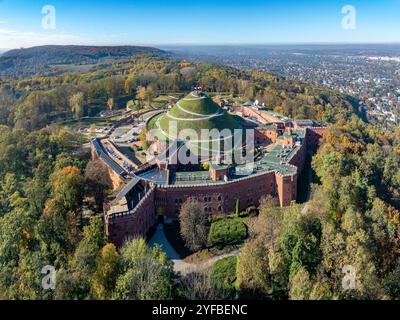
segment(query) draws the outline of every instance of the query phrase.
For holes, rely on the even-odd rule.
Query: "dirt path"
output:
[[[181,259],[178,254],[168,241],[165,235],[164,228],[163,224],[159,224],[155,233],[149,243],[150,246],[161,245],[164,251],[167,255],[174,263],[174,271],[179,274],[184,275],[194,272],[200,272],[205,270],[213,266],[217,261],[230,257],[239,255],[241,249],[235,249],[234,251],[218,256],[212,257],[198,264],[188,263]]]
[[[229,257],[238,256],[241,250],[237,249],[229,253],[218,256],[213,257],[201,262],[201,263],[197,264],[193,264],[185,263],[187,265],[182,265],[181,268],[174,268],[176,272],[180,272],[183,275],[193,272],[200,272],[205,270],[213,266],[216,262]]]

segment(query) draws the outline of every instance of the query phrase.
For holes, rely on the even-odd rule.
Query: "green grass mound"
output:
[[[212,223],[209,235],[209,242],[214,246],[222,247],[228,245],[233,245],[242,243],[246,239],[248,235],[247,229],[245,225],[240,218],[227,218],[229,219],[220,220]]]
[[[208,155],[211,151],[216,152],[222,151],[231,152],[238,147],[233,146],[233,135],[235,129],[242,129],[241,124],[237,121],[236,117],[231,115],[221,108],[209,97],[201,93],[194,92],[178,102],[171,110],[166,113],[159,114],[151,119],[148,124],[148,129],[152,131],[154,136],[163,141],[170,141],[179,138],[185,140],[191,140],[194,142],[188,142],[188,147],[193,153],[198,155],[206,153]],[[220,142],[213,141],[216,137],[211,138],[208,134],[202,134],[203,129],[208,131],[217,130],[226,140],[220,137]],[[196,136],[183,136],[183,134],[187,134],[186,129],[195,130]],[[241,146],[241,141],[237,144]]]
[[[165,132],[174,137],[178,136],[172,132],[171,127],[174,128],[176,125],[176,132],[178,133],[185,129],[191,129],[195,130],[200,141],[202,139],[201,132],[202,129],[210,130],[215,129],[222,132],[222,130],[227,129],[233,134],[234,129],[240,129],[240,125],[236,121],[233,116],[230,115],[225,112],[223,115],[202,120],[181,120],[186,118],[175,117],[179,120],[172,118],[168,117],[168,115],[165,115],[160,118],[160,128]]]
[[[161,132],[157,126],[157,122],[163,117],[164,113],[162,113],[155,116],[150,119],[147,126],[147,130],[152,132],[154,136],[155,137],[160,140],[163,141],[169,141],[169,139]]]
[[[201,135],[201,130],[205,129],[209,130],[216,129],[220,131],[227,129],[233,132],[233,130],[242,128],[239,122],[236,120],[234,116],[230,115],[209,97],[201,93],[192,93],[181,100],[166,114],[162,115],[150,123],[153,127],[157,125],[157,120],[160,129],[172,138],[176,138],[176,134],[170,130],[171,123],[178,125],[177,126],[177,133],[185,129],[192,129],[196,131],[199,140],[202,140]]]
[[[222,110],[221,109],[218,104],[214,102],[211,98],[207,96],[203,96],[201,100],[192,100],[191,94],[190,94],[181,100],[171,109],[170,113],[176,116],[181,115],[191,117],[195,116],[189,113],[194,113],[199,114],[204,116],[214,114]],[[190,112],[185,114],[185,111]]]

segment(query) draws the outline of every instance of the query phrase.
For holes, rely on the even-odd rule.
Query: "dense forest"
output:
[[[46,75],[55,71],[53,66],[62,65],[81,65],[96,64],[108,60],[128,58],[133,55],[141,53],[163,56],[167,56],[167,53],[157,49],[148,47],[128,46],[117,46],[113,47],[101,46],[64,46],[48,45],[29,48],[11,50],[0,56],[0,75],[12,78],[18,78],[36,75]]]
[[[399,149],[400,137],[399,132],[393,135],[380,132],[353,116],[348,122],[341,118],[329,131],[313,161],[313,167],[321,183],[314,186],[312,198],[304,210],[299,205],[288,208],[274,208],[267,199],[260,207],[260,214],[254,228],[253,239],[247,242],[241,253],[239,266],[237,271],[240,285],[239,292],[248,297],[288,298],[297,300],[364,299],[400,299],[400,268],[399,264],[400,226],[400,156]],[[345,274],[343,270],[344,266],[351,266],[355,268],[356,290],[344,290],[342,285]]]
[[[384,132],[364,122],[356,100],[329,90],[279,78],[263,72],[240,70],[222,66],[190,63],[140,55],[87,72],[65,73],[49,77],[38,76],[17,80],[0,80],[0,251],[0,299],[145,299],[200,298],[207,299],[230,298],[283,299],[400,299],[400,293],[400,131]],[[84,214],[88,208],[93,212],[101,212],[101,205],[110,187],[104,167],[91,159],[81,150],[81,136],[51,125],[53,121],[88,115],[94,105],[105,105],[111,98],[117,102],[127,97],[135,97],[138,92],[149,101],[159,94],[189,91],[199,82],[207,92],[229,94],[242,100],[257,99],[269,108],[294,118],[311,118],[332,123],[312,164],[319,182],[314,185],[312,197],[305,209],[297,205],[284,209],[276,207],[271,199],[265,199],[259,209],[259,215],[241,252],[239,259],[229,263],[229,273],[222,264],[210,274],[196,274],[176,279],[171,262],[159,248],[149,248],[143,240],[132,240],[118,250],[104,238],[102,216]],[[353,265],[357,273],[357,289],[352,291],[342,290],[343,265]],[[42,268],[48,264],[57,269],[57,285],[54,291],[42,288]],[[225,287],[228,275],[235,281],[234,287]]]

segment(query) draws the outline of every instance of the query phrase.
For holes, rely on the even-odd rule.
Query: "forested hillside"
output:
[[[263,72],[244,71],[222,66],[190,63],[140,55],[87,72],[66,73],[50,77],[33,77],[21,80],[0,80],[0,298],[17,299],[167,299],[197,296],[207,299],[247,297],[261,299],[400,299],[400,268],[398,264],[400,249],[400,130],[387,132],[361,121],[357,100],[329,90],[279,78]],[[282,209],[275,207],[272,199],[266,199],[259,209],[260,213],[249,233],[250,239],[241,251],[238,264],[235,259],[228,273],[235,283],[228,293],[224,289],[224,276],[209,281],[208,275],[199,275],[196,281],[201,285],[193,287],[193,278],[175,281],[171,262],[159,248],[150,249],[143,240],[131,241],[119,251],[104,238],[102,217],[85,214],[88,210],[101,213],[102,203],[111,188],[104,167],[81,151],[82,139],[78,134],[50,125],[55,121],[91,114],[94,105],[101,105],[105,109],[111,98],[117,103],[136,96],[151,103],[158,94],[178,94],[192,89],[197,84],[201,84],[205,91],[226,94],[237,100],[257,99],[268,108],[295,118],[309,118],[328,121],[332,124],[312,164],[319,182],[314,185],[312,198],[305,208],[300,205]],[[350,292],[342,290],[343,265],[355,266],[357,274],[357,290]],[[54,291],[43,289],[41,269],[48,264],[57,269],[57,285]]]
[[[294,81],[285,80],[263,72],[241,70],[217,65],[187,63],[167,59],[150,57],[145,55],[138,55],[125,62],[117,62],[100,67],[97,71],[68,73],[50,77],[36,77],[20,80],[4,80],[0,82],[0,123],[19,128],[34,130],[44,127],[54,121],[73,118],[71,99],[74,95],[79,94],[83,95],[79,109],[80,115],[93,115],[91,111],[92,107],[100,105],[105,109],[109,98],[116,102],[129,98],[136,97],[139,87],[147,100],[152,99],[162,93],[190,92],[196,84],[201,84],[204,90],[213,93],[222,93],[241,98],[243,102],[247,99],[257,99],[265,103],[267,107],[285,115],[300,119],[309,118],[320,120],[332,121],[340,114],[347,116],[358,111],[358,101],[351,97],[342,95],[327,89],[307,85]]]
[[[261,205],[259,217],[254,224],[253,237],[245,246],[241,253],[237,274],[240,285],[239,294],[247,298],[263,298],[303,300],[357,299],[364,300],[387,299],[400,299],[400,267],[398,263],[400,244],[400,130],[394,134],[381,132],[353,117],[349,121],[339,120],[329,131],[313,161],[313,167],[320,180],[320,185],[314,185],[312,200],[303,208],[297,205],[290,208],[275,208],[269,199]],[[346,266],[355,270],[355,290],[344,290],[343,283]]]
[[[83,65],[94,64],[109,59],[117,59],[126,58],[136,54],[144,53],[162,56],[167,53],[154,48],[147,47],[129,46],[104,47],[98,46],[40,46],[29,48],[11,50],[5,53],[0,56],[0,75],[17,78],[35,75],[36,74],[44,75],[51,72],[53,66],[60,65]]]

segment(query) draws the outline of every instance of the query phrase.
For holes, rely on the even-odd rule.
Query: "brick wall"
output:
[[[114,190],[116,190],[122,186],[125,182],[123,178],[112,170],[107,164],[103,162],[107,168],[109,177],[112,183],[113,189]],[[94,148],[92,144],[91,145],[91,156],[93,160],[97,160],[98,158],[98,157]]]
[[[188,198],[193,197],[200,201],[204,205],[205,211],[211,214],[224,213],[230,213],[235,211],[237,198],[239,198],[240,210],[244,210],[248,207],[254,205],[258,205],[261,198],[268,195],[277,196],[276,187],[275,172],[270,172],[265,174],[231,182],[218,184],[199,186],[170,186],[158,187],[156,190],[156,211],[166,217],[173,219],[177,219],[182,205]]]
[[[293,157],[290,159],[289,164],[294,166],[298,168],[297,173],[300,174],[303,169],[307,154],[307,148],[305,144],[303,144]]]
[[[268,130],[261,130],[257,129],[256,131],[255,129],[255,139],[258,144],[268,144],[275,143],[278,136],[278,134],[276,131]]]
[[[278,197],[281,208],[282,207],[290,206],[294,200],[295,201],[296,201],[297,195],[297,174],[292,176],[283,176],[279,174],[276,174],[276,180]]]
[[[317,151],[319,144],[320,138],[321,140],[324,136],[327,128],[307,128],[306,135],[306,140],[307,148],[313,150],[314,152]]]
[[[111,169],[108,167],[107,166],[109,176],[111,180],[113,186],[113,190],[116,190],[120,188],[125,182],[122,178]]]
[[[210,166],[209,174],[210,172],[210,176],[212,180],[212,181],[216,182],[217,181],[223,181],[225,176],[228,176],[228,169],[219,169],[217,170],[211,167]]]
[[[152,188],[132,212],[113,216],[105,216],[105,222],[106,234],[108,237],[109,241],[120,247],[127,239],[139,237],[145,237],[150,228],[155,224],[155,192]]]
[[[240,112],[246,117],[254,118],[258,120],[259,122],[265,124],[282,122],[279,118],[275,117],[271,114],[242,106],[237,109]]]

